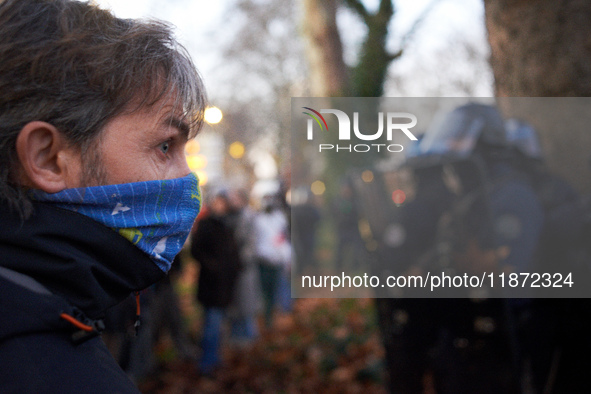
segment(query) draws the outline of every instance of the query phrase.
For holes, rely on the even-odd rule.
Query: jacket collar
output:
[[[23,222],[17,213],[8,211],[6,207],[0,207],[0,265],[33,278],[56,295],[62,296],[70,303],[92,318],[100,316],[104,310],[121,301],[132,292],[144,289],[165,276],[146,254],[114,231],[80,214],[41,203],[34,203],[34,214]]]

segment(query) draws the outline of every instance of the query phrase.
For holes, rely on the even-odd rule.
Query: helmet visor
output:
[[[435,120],[427,131],[419,146],[419,150],[421,154],[428,155],[434,154],[441,155],[451,155],[463,158],[468,156],[472,153],[484,124],[483,120],[477,117],[466,116],[465,112],[456,110]]]

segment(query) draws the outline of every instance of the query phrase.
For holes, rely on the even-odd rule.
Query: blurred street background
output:
[[[504,0],[134,0],[94,0],[96,4],[112,10],[118,17],[163,19],[173,24],[205,81],[211,106],[202,132],[185,150],[190,168],[198,174],[205,194],[205,214],[198,219],[195,234],[199,233],[200,221],[209,216],[224,217],[223,223],[234,231],[245,208],[256,218],[280,211],[287,222],[258,226],[283,228],[274,237],[275,247],[284,241],[292,248],[289,227],[290,208],[297,206],[313,226],[304,230],[317,235],[296,253],[322,268],[342,264],[351,267],[363,246],[355,246],[343,255],[336,255],[343,245],[358,243],[355,234],[337,234],[339,215],[351,207],[329,203],[339,191],[317,176],[323,171],[293,174],[291,134],[291,97],[492,97],[591,96],[591,58],[588,41],[591,25],[591,5],[573,1],[512,2]],[[170,279],[164,310],[178,302],[178,313],[170,318],[158,314],[159,285],[143,294],[148,339],[133,339],[126,318],[116,316],[110,346],[144,393],[243,392],[314,392],[387,393],[385,353],[379,327],[377,307],[373,299],[290,299],[289,292],[290,261],[281,260],[270,270],[261,272],[261,281],[275,281],[276,293],[268,297],[264,290],[255,296],[247,322],[234,319],[225,304],[219,337],[221,361],[210,371],[199,365],[209,328],[216,316],[211,305],[197,299],[202,265],[186,246]],[[549,167],[583,193],[591,192],[588,161],[591,133],[569,134],[569,130],[560,130],[561,120],[554,119],[530,119],[539,134]],[[528,108],[513,108],[499,100],[498,107],[508,117],[522,115],[527,120]],[[216,212],[213,200],[222,195],[227,207]],[[423,382],[424,392],[435,392],[428,373]],[[241,252],[252,241],[246,235],[237,244]],[[233,204],[231,194],[243,193],[243,204]],[[177,322],[169,327],[156,327],[163,322]]]

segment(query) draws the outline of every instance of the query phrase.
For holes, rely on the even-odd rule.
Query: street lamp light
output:
[[[244,144],[238,141],[234,141],[229,147],[228,151],[231,157],[235,159],[240,159],[244,156],[245,150]]]
[[[185,156],[190,170],[196,173],[200,181],[200,185],[205,185],[208,181],[209,175],[213,176],[219,174],[221,170],[221,158],[223,154],[223,142],[219,141],[222,137],[213,133],[205,133],[200,135],[199,142],[192,140],[188,142],[185,148]],[[220,123],[223,117],[222,111],[216,107],[210,106],[205,109],[204,114],[204,121],[210,125],[214,125]],[[206,153],[200,152],[203,144],[203,149]]]
[[[222,120],[223,116],[222,111],[218,108],[214,106],[207,107],[204,113],[204,120],[209,124],[216,124],[220,122]]]

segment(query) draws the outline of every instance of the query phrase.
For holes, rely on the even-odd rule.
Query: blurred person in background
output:
[[[255,219],[258,213],[249,207],[249,193],[243,189],[238,189],[230,191],[231,212],[235,217],[233,226],[236,243],[239,250],[242,267],[237,282],[233,300],[228,310],[228,315],[231,325],[231,340],[240,347],[250,344],[258,335],[258,331],[256,318],[262,308],[262,297],[260,285],[260,277],[255,255],[256,247]]]
[[[514,120],[505,122],[494,106],[473,103],[458,107],[434,123],[420,142],[417,156],[407,162],[419,181],[415,200],[401,208],[398,218],[399,233],[396,257],[414,262],[410,269],[424,271],[438,269],[450,273],[530,273],[588,270],[588,255],[584,254],[583,227],[584,214],[579,198],[570,185],[549,172],[545,166],[536,133],[530,125]],[[545,299],[533,291],[523,291],[520,298],[509,298],[512,294],[490,288],[488,295],[467,292],[454,299],[411,299],[391,300],[388,304],[391,323],[385,342],[389,350],[390,369],[394,392],[421,392],[425,371],[432,370],[436,392],[446,393],[499,392],[589,392],[581,361],[589,351],[589,341],[582,313],[586,309],[584,300],[564,300]],[[423,244],[428,238],[433,245]],[[409,259],[407,253],[418,254]]]
[[[254,226],[256,237],[255,257],[259,268],[261,285],[264,301],[264,312],[265,324],[268,328],[272,326],[274,309],[279,300],[279,296],[281,277],[289,275],[291,266],[291,245],[288,234],[288,223],[284,213],[281,209],[281,203],[276,192],[268,192],[261,197],[261,210],[254,220]]]
[[[449,311],[445,300],[413,298],[376,298],[376,305],[386,353],[386,364],[388,369],[390,393],[423,393],[426,374],[433,373],[434,363],[434,350],[445,314]],[[396,210],[396,214],[389,222],[389,230],[391,234],[378,250],[381,266],[394,275],[415,274],[412,267],[429,257],[428,251],[433,250],[436,244],[438,223],[444,213],[450,206],[452,198],[443,181],[440,167],[413,167],[416,189],[416,197]]]
[[[227,190],[218,190],[209,195],[208,206],[208,215],[199,220],[195,231],[192,237],[191,254],[199,263],[197,298],[204,311],[201,346],[202,354],[198,365],[200,373],[211,376],[222,363],[220,351],[222,326],[224,322],[227,309],[234,298],[237,282],[242,265],[238,245],[234,236],[234,218],[231,213],[231,206]]]
[[[293,269],[297,275],[301,275],[311,268],[316,269],[316,261],[315,257],[317,229],[321,216],[319,209],[315,205],[313,197],[309,187],[301,186],[296,186],[291,193],[291,230],[294,255]]]
[[[337,273],[340,273],[343,269],[354,270],[362,267],[367,257],[365,251],[365,247],[358,228],[359,215],[354,201],[353,190],[351,186],[347,180],[342,180],[340,186],[339,193],[332,202],[331,207],[335,220],[337,241],[336,250],[336,254],[334,260],[334,266]]]
[[[528,305],[527,309],[512,307],[519,328],[518,337],[524,373],[531,377],[529,385],[533,391],[546,393],[591,392],[591,383],[586,375],[591,363],[586,359],[591,350],[591,341],[589,334],[591,323],[585,316],[591,305],[589,298],[550,299],[539,295],[532,300],[512,300],[512,305]],[[529,123],[519,119],[509,119],[505,122],[508,142],[517,154],[516,166],[526,174],[536,193],[544,211],[544,223],[536,253],[536,273],[570,273],[573,278],[588,279],[591,274],[591,255],[589,251],[589,207],[584,204],[583,199],[566,180],[553,173],[548,167],[537,132]]]
[[[535,272],[538,267],[537,254],[544,223],[544,211],[533,184],[519,164],[520,156],[508,139],[503,118],[495,107],[473,103],[458,107],[433,123],[419,143],[417,156],[410,159],[406,165],[414,174],[416,181],[416,197],[400,208],[393,224],[398,230],[387,247],[395,249],[383,254],[388,257],[399,274],[408,273],[445,272],[451,274],[494,272]],[[524,338],[536,331],[524,324],[531,312],[531,302],[525,299],[515,300],[478,296],[467,292],[453,294],[454,298],[422,299],[393,299],[380,302],[391,384],[392,392],[416,393],[423,392],[426,373],[432,375],[435,390],[439,393],[480,393],[521,392],[523,381]]]
[[[0,391],[7,393],[105,392],[138,393],[137,388],[119,367],[99,337],[105,310],[164,277],[187,237],[201,204],[198,180],[187,167],[184,146],[201,128],[205,103],[204,88],[194,65],[166,23],[121,19],[89,3],[65,0],[5,0],[0,3],[0,254],[0,312],[3,317],[0,326]]]

